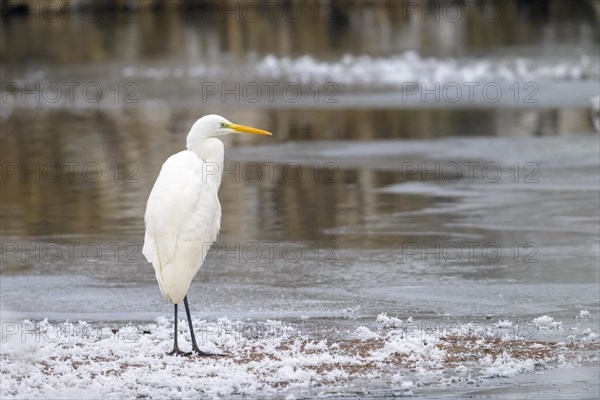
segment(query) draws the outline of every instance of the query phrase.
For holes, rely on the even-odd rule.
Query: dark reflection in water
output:
[[[3,163],[2,200],[2,231],[11,235],[56,235],[73,233],[88,235],[142,234],[145,202],[162,163],[170,155],[184,148],[187,129],[199,115],[190,111],[175,113],[165,121],[147,121],[144,113],[131,110],[118,115],[96,112],[81,115],[63,111],[39,111],[32,114],[17,112],[3,123],[1,156]],[[361,169],[323,162],[316,165],[312,161],[286,169],[285,163],[274,166],[271,174],[262,163],[262,176],[252,176],[251,160],[261,163],[263,159],[247,160],[243,163],[230,159],[220,195],[224,210],[223,233],[225,238],[259,238],[267,240],[327,240],[333,237],[325,231],[336,226],[362,224],[368,216],[425,208],[436,200],[431,197],[377,193],[374,189],[406,180],[401,171],[386,168],[386,160],[382,159]],[[435,138],[451,135],[463,136],[482,135],[553,135],[558,130],[556,121],[562,121],[563,131],[578,131],[587,111],[562,109],[530,111],[453,111],[435,110],[401,111],[387,110],[272,111],[231,113],[231,119],[265,128],[276,133],[272,138],[226,137],[228,148],[280,142],[346,139],[354,140]],[[367,244],[372,238],[364,237],[356,240]]]
[[[99,16],[83,16],[75,12],[60,16],[32,12],[29,17],[15,16],[3,21],[0,38],[3,64],[16,74],[21,68],[37,67],[49,64],[74,65],[116,61],[154,60],[158,59],[218,61],[225,59],[243,59],[272,54],[279,56],[298,56],[310,54],[318,58],[337,58],[345,54],[389,55],[417,48],[423,55],[438,55],[476,52],[504,46],[535,46],[551,55],[560,45],[581,44],[593,45],[598,42],[597,27],[592,1],[571,2],[560,0],[533,3],[520,1],[495,2],[493,7],[485,2],[464,3],[455,1],[449,6],[441,1],[429,6],[425,3],[394,1],[363,3],[357,2],[330,3],[310,2],[266,2],[261,9],[253,2],[225,3],[221,6],[175,10],[167,8],[160,12],[140,11],[105,11]]]
[[[184,148],[186,132],[170,133],[163,131],[161,125],[153,126],[131,117],[116,118],[100,113],[94,113],[84,118],[64,112],[49,112],[32,119],[25,115],[14,114],[3,126],[1,155],[3,161],[2,228],[5,233],[32,235],[67,234],[75,232],[82,234],[114,234],[118,232],[140,233],[143,229],[142,217],[146,199],[162,164],[169,155]],[[327,166],[295,165],[283,172],[284,165],[273,166],[273,173],[252,176],[253,166],[231,160],[221,190],[224,212],[231,216],[223,221],[223,233],[235,236],[250,234],[281,240],[303,240],[321,237],[323,229],[347,222],[357,223],[365,214],[402,208],[387,195],[370,196],[364,190],[397,182],[397,173],[353,170],[326,169]],[[317,138],[319,134],[308,125],[300,132],[306,139]],[[241,138],[229,141],[229,146],[239,146]],[[275,132],[282,128],[266,125]],[[389,200],[378,204],[376,197]],[[286,139],[273,137],[281,142]]]

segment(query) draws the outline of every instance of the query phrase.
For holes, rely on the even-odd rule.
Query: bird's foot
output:
[[[185,352],[181,351],[178,347],[174,347],[172,351],[166,354],[171,355],[185,356],[189,356],[193,353],[191,352]]]
[[[216,354],[205,352],[201,350],[196,346],[192,348],[192,353],[195,355],[203,357],[220,357],[225,355],[223,354]]]

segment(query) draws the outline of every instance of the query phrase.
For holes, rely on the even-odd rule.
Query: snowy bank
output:
[[[201,396],[213,398],[228,397],[270,397],[284,393],[303,395],[325,393],[368,393],[372,389],[388,387],[400,393],[409,394],[425,385],[468,383],[487,378],[504,377],[551,367],[584,362],[597,356],[598,343],[595,336],[588,335],[570,343],[527,340],[516,335],[515,326],[507,321],[500,321],[485,328],[474,324],[455,325],[443,330],[422,330],[410,318],[407,322],[381,314],[377,320],[378,328],[360,326],[354,332],[336,333],[325,330],[299,330],[297,326],[276,321],[270,321],[253,324],[229,321],[225,317],[213,323],[195,320],[201,349],[225,355],[211,358],[172,356],[166,354],[172,345],[172,320],[159,318],[151,324],[116,327],[92,325],[82,321],[57,323],[24,321],[12,324],[4,323],[1,354],[2,398],[188,398]],[[185,321],[180,324],[180,341],[182,349],[190,348]]]

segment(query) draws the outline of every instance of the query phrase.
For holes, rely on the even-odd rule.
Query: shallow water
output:
[[[417,311],[426,315],[487,316],[492,305],[499,316],[529,316],[552,311],[565,317],[576,315],[581,308],[598,308],[598,247],[598,153],[595,135],[573,135],[569,137],[446,139],[435,141],[386,141],[290,144],[238,147],[229,152],[228,171],[221,190],[224,220],[221,234],[189,296],[207,316],[222,313],[238,318],[344,317],[348,308],[360,308],[359,314],[370,316],[384,310],[401,315]],[[101,179],[102,186],[84,182],[33,182],[22,183],[11,175],[13,190],[6,193],[12,216],[23,215],[27,218],[3,218],[5,237],[3,304],[26,315],[88,318],[99,312],[99,319],[142,319],[169,309],[157,295],[153,274],[140,253],[143,233],[142,211],[152,182],[141,175],[137,182],[113,182],[114,175]],[[45,192],[26,213],[16,199],[42,186]],[[38,281],[43,292],[24,303],[18,294]],[[143,159],[156,165],[134,164],[141,171],[159,167],[155,159]],[[473,294],[490,301],[470,304]],[[70,280],[72,289],[64,292],[64,278]],[[494,154],[482,155],[485,148],[495,148]],[[114,301],[92,302],[90,296]]]
[[[152,270],[141,255],[144,204],[163,161],[184,146],[186,132],[198,115],[226,110],[228,119],[274,131],[272,138],[226,138],[227,171],[220,192],[223,214],[221,234],[191,288],[190,301],[196,317],[211,321],[222,317],[255,321],[276,320],[325,326],[342,337],[362,325],[372,326],[379,313],[414,319],[423,325],[530,321],[545,314],[563,322],[561,333],[550,340],[568,340],[572,332],[598,331],[600,304],[599,273],[600,199],[598,134],[593,133],[588,101],[597,89],[597,31],[586,15],[575,14],[565,21],[537,21],[499,46],[494,36],[459,35],[461,24],[446,27],[462,38],[460,49],[444,45],[444,31],[421,25],[408,27],[359,8],[350,16],[362,26],[372,25],[370,18],[387,21],[374,35],[401,37],[406,29],[431,31],[420,44],[389,40],[377,49],[347,34],[349,27],[326,24],[313,32],[263,27],[261,47],[244,51],[244,29],[207,32],[181,15],[166,13],[164,35],[148,28],[156,17],[147,14],[139,25],[121,25],[116,32],[103,25],[83,25],[83,37],[94,37],[99,42],[84,52],[71,24],[47,25],[15,20],[3,25],[3,39],[16,45],[3,47],[3,82],[98,82],[106,91],[115,81],[122,90],[130,80],[136,83],[138,103],[108,101],[38,102],[8,96],[1,113],[2,223],[1,311],[3,319],[87,320],[103,323],[147,322],[173,312],[161,297]],[[225,103],[196,96],[193,83],[202,78],[221,82],[223,72],[209,69],[225,61],[249,83],[263,79],[292,80],[297,72],[307,67],[309,81],[328,82],[346,53],[362,56],[369,69],[376,62],[381,73],[361,85],[341,84],[336,103],[315,102],[311,94],[298,103],[278,101]],[[472,102],[404,101],[402,87],[387,87],[397,68],[415,63],[414,49],[432,76],[459,71],[464,81],[492,71],[506,94],[498,104],[479,98]],[[517,394],[556,392],[549,377],[526,376],[494,381],[484,388],[464,389],[464,396],[519,396],[504,387],[518,385]],[[539,87],[535,103],[515,102],[507,76],[523,85],[534,81]],[[587,397],[575,375],[561,375],[568,398]],[[51,32],[64,42],[58,53],[36,47]],[[584,365],[585,384],[598,388],[597,374]],[[256,66],[267,63],[274,69],[268,77],[256,75]],[[353,63],[344,73],[360,75],[365,65]],[[309,52],[319,65],[308,65],[299,57]],[[422,71],[407,69],[405,79],[412,81]],[[325,35],[330,42],[315,43],[313,35]],[[269,29],[285,30],[289,42]],[[550,60],[556,70],[538,69]],[[590,311],[591,318],[578,318],[584,308]],[[549,339],[534,330],[531,339]],[[38,50],[36,59],[26,58],[30,50]],[[73,45],[77,58],[65,56]],[[18,35],[25,28],[34,40]],[[433,388],[431,393],[443,397],[443,390]]]

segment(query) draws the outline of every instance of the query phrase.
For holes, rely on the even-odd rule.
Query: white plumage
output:
[[[202,351],[198,348],[195,338],[187,298],[187,294],[194,277],[202,265],[209,249],[217,237],[220,229],[221,209],[218,194],[223,170],[224,152],[224,145],[217,137],[232,133],[249,133],[265,135],[271,135],[269,132],[232,123],[219,115],[209,115],[201,118],[193,125],[187,137],[187,149],[168,158],[163,165],[149,197],[144,218],[146,227],[144,245],[142,251],[148,262],[152,263],[161,292],[170,302],[174,303],[174,348],[170,354],[188,354],[180,351],[177,342],[177,305],[183,301],[185,306],[192,340],[192,351],[199,355],[206,356],[211,355]]]
[[[217,195],[220,184],[220,174],[211,174],[214,170],[210,167],[192,151],[186,150],[169,157],[163,166],[149,197],[145,217],[146,229],[143,253],[147,260],[153,264],[161,292],[171,303],[179,304],[187,294],[192,280],[202,265],[210,247],[217,237],[220,228],[221,214],[221,206]]]

